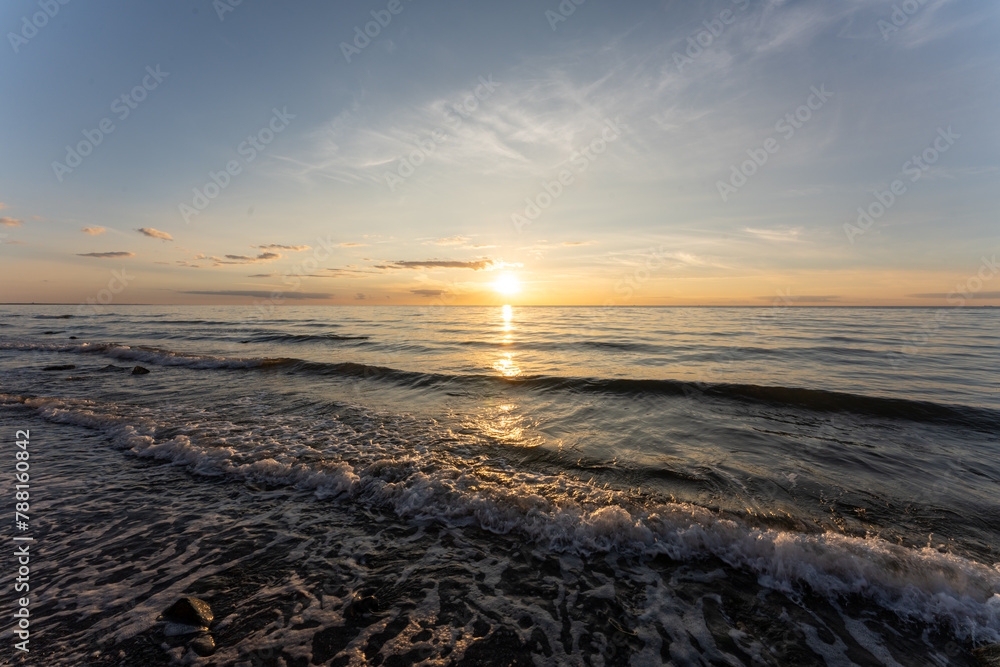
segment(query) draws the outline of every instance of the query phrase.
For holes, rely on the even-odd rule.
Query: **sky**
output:
[[[348,2],[8,0],[0,5],[0,156],[0,302],[135,304],[359,304],[1000,306],[998,187],[1000,183],[1000,4],[973,0],[632,2],[589,0],[482,2],[399,0]]]

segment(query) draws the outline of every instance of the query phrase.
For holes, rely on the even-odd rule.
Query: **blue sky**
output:
[[[0,7],[0,78],[5,102],[0,109],[0,301],[148,303],[251,303],[266,298],[304,303],[769,304],[778,299],[813,305],[954,305],[956,290],[969,305],[1000,305],[1000,276],[995,267],[1000,135],[997,131],[1000,5],[958,0],[891,2],[581,2],[253,2],[70,2],[16,0]]]

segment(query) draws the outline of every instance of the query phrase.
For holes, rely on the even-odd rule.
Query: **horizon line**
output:
[[[864,305],[797,303],[791,302],[778,304],[627,304],[433,304],[429,303],[395,304],[358,303],[328,304],[275,303],[270,305],[281,307],[416,307],[424,306],[466,308],[494,308],[508,306],[523,308],[709,308],[765,308],[786,307],[809,308],[926,308],[930,309],[946,307],[951,308],[1000,308],[993,305],[949,305],[945,306],[923,305]],[[120,304],[103,304],[98,307],[105,309],[137,306],[154,307],[223,307],[230,306],[239,307],[261,305],[257,303],[236,304],[230,303],[216,303],[188,304],[122,303]],[[0,302],[0,306],[83,306],[95,308],[99,305],[77,302]]]

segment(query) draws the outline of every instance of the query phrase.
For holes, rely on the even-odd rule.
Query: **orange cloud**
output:
[[[265,250],[270,249],[280,249],[298,252],[311,249],[311,246],[305,245],[286,245],[274,243],[264,245],[250,246]]]
[[[78,253],[77,256],[101,258],[117,258],[132,257],[136,256],[135,253],[122,251],[113,251],[111,252]]]
[[[262,253],[255,257],[243,255],[227,254],[224,259],[216,256],[211,256],[207,258],[215,262],[215,266],[230,264],[247,264],[270,261],[281,258],[282,254],[267,251]]]
[[[163,240],[172,241],[174,240],[172,236],[168,233],[164,232],[151,228],[140,228],[135,230],[149,237]]]

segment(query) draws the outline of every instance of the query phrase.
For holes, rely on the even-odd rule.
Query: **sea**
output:
[[[713,665],[973,665],[1000,637],[1000,310],[987,308],[705,307],[260,306],[0,306],[0,479],[3,486],[5,610],[0,632],[4,665]],[[14,606],[15,548],[30,545],[30,652],[16,649]],[[215,617],[208,631],[195,636],[162,614],[184,595],[207,601]],[[15,522],[15,474],[29,471],[29,486],[22,525]]]

